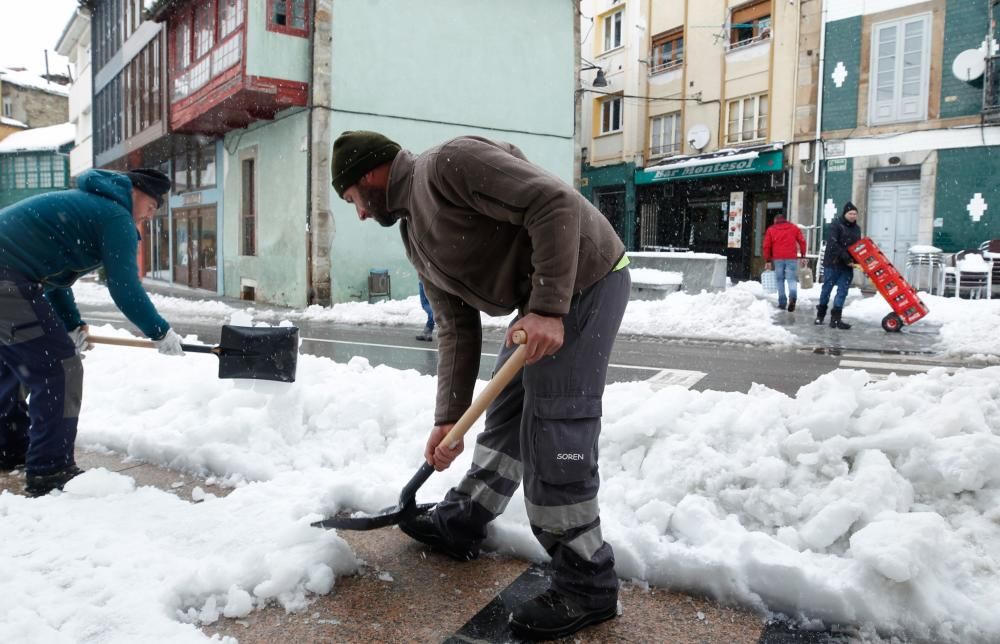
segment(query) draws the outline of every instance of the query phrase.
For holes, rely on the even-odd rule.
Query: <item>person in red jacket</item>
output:
[[[763,252],[765,263],[765,270],[774,270],[778,291],[778,308],[783,310],[794,311],[797,298],[797,270],[800,262],[805,263],[806,242],[800,228],[796,225],[787,221],[785,215],[777,214],[772,225],[766,231],[763,243]],[[785,283],[787,279],[788,286],[788,297],[786,301]]]

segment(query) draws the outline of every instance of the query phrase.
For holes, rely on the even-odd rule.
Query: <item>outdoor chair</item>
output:
[[[979,247],[984,259],[993,261],[992,281],[993,289],[1000,287],[1000,239],[992,239],[983,242]]]
[[[977,249],[960,251],[951,255],[941,274],[941,294],[945,295],[950,283],[955,297],[960,297],[963,291],[967,293],[970,298],[984,297],[989,299],[992,294],[993,273],[994,263],[992,259],[984,259],[982,253]]]

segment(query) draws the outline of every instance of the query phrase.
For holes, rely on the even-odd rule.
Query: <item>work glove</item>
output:
[[[68,333],[75,346],[77,354],[80,354],[93,348],[93,344],[89,340],[89,328],[87,324],[82,324]]]
[[[174,356],[183,356],[184,352],[182,346],[182,341],[179,335],[171,329],[159,340],[153,340],[160,354]]]

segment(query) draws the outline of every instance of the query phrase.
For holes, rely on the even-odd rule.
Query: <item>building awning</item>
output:
[[[685,158],[672,163],[661,164],[636,171],[635,182],[638,185],[680,180],[700,179],[708,177],[777,172],[783,170],[783,152],[779,149],[768,149],[764,151],[749,151],[726,155]]]

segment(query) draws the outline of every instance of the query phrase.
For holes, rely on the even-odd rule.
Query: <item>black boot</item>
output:
[[[787,309],[788,312],[794,312],[796,305],[796,298],[792,297],[793,298],[789,298]]]
[[[412,538],[458,561],[468,561],[478,558],[480,551],[480,542],[460,543],[450,540],[441,532],[433,518],[433,510],[436,504],[421,504],[417,506],[416,514],[400,521],[399,526],[402,531]]]
[[[841,318],[842,314],[842,308],[833,308],[831,311],[830,327],[835,329],[848,330],[852,327],[850,324],[843,322]]]
[[[422,332],[414,337],[420,341],[425,341],[429,342],[433,340],[433,329],[430,327],[425,327]]]
[[[824,322],[827,310],[827,305],[818,305],[816,311],[816,317],[814,321],[814,325],[820,325],[824,324]]]
[[[515,607],[512,612],[509,622],[512,632],[519,637],[534,640],[547,640],[565,637],[587,626],[599,623],[617,616],[617,595],[604,600],[595,608],[585,608],[569,597],[551,588],[544,593]]]
[[[60,471],[45,475],[39,475],[28,473],[26,477],[26,482],[25,491],[28,496],[34,497],[43,496],[57,489],[62,490],[65,484],[78,475],[84,472],[73,463]]]
[[[18,452],[17,453],[4,451],[0,450],[0,472],[10,471],[23,468],[26,461],[26,457],[24,453]]]

